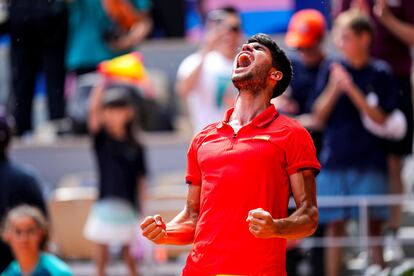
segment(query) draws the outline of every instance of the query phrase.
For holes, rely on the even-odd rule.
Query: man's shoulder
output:
[[[283,114],[279,114],[278,118],[271,124],[271,128],[276,129],[278,129],[290,131],[295,131],[305,129],[296,119],[290,117]]]
[[[20,164],[15,163],[11,163],[11,167],[12,167],[16,176],[16,177],[20,177],[20,178],[25,180],[29,180],[33,182],[36,182],[36,173],[34,169],[28,166]]]
[[[288,143],[298,138],[302,138],[310,136],[309,132],[296,120],[292,118],[282,114],[280,114],[277,119],[273,121],[273,123],[269,126],[270,134],[273,135],[276,140],[280,142],[284,140],[284,143]]]
[[[16,164],[10,162],[2,168],[1,173],[1,180],[6,184],[3,188],[2,191],[8,191],[8,193],[19,193],[16,196],[20,197],[22,192],[26,195],[31,194],[33,190],[38,190],[40,186],[38,179],[34,171],[22,165]]]
[[[198,141],[196,142],[202,141],[208,136],[216,131],[218,125],[222,123],[220,122],[214,122],[216,123],[212,123],[206,126],[201,130],[196,133],[193,137],[193,141]]]

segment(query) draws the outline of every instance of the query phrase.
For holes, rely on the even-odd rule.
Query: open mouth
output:
[[[252,63],[253,59],[252,55],[251,54],[247,52],[240,53],[237,59],[237,68],[243,68],[247,67]]]

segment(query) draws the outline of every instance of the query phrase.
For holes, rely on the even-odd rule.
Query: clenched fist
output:
[[[275,237],[275,223],[270,213],[261,208],[258,208],[253,210],[249,211],[248,216],[246,220],[249,224],[249,230],[255,237],[260,238],[271,238]]]
[[[156,215],[154,216],[150,216],[146,217],[140,225],[142,232],[143,236],[155,243],[160,244],[166,239],[167,235],[166,229],[166,225],[163,219],[160,215]]]

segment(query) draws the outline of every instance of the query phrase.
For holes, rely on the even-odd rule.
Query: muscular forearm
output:
[[[306,237],[314,233],[316,229],[318,221],[318,211],[316,206],[309,206],[305,204],[295,211],[292,215],[287,218],[274,220],[275,230],[275,237],[281,238],[292,239],[297,239]]]
[[[363,113],[370,117],[372,120],[380,124],[382,124],[386,121],[387,115],[378,107],[368,105],[364,94],[360,91],[358,87],[354,86],[349,89],[347,93],[349,97],[353,103],[361,113]]]
[[[192,243],[194,238],[195,229],[196,223],[196,219],[191,218],[191,214],[184,210],[178,214],[173,220],[166,224],[166,229],[167,237],[161,242],[164,244],[183,245]]]

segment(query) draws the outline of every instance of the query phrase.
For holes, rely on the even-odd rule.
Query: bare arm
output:
[[[91,93],[89,104],[89,105],[88,128],[90,132],[90,133],[95,134],[100,130],[101,126],[102,110],[102,106],[101,104],[105,86],[105,82],[103,81],[99,81],[98,83],[93,89]]]
[[[403,21],[396,17],[390,10],[385,0],[378,0],[375,4],[373,10],[374,14],[385,27],[402,42],[409,46],[414,46],[414,25]]]
[[[327,86],[316,100],[313,106],[312,113],[318,125],[324,126],[325,125],[335,106],[338,98],[339,98],[340,94],[335,83],[328,82]]]
[[[196,85],[200,78],[202,69],[204,64],[204,60],[208,53],[215,49],[216,45],[221,37],[222,33],[210,26],[207,31],[203,43],[198,51],[200,58],[199,62],[195,68],[191,72],[191,73],[184,77],[177,79],[176,86],[176,91],[182,96],[187,96],[192,90]]]
[[[148,14],[144,12],[140,12],[140,19],[137,23],[132,26],[127,34],[122,36],[118,39],[110,43],[111,47],[116,50],[126,50],[130,49],[134,47],[145,39],[151,30],[152,28],[152,21]]]
[[[147,185],[146,178],[143,176],[139,176],[137,179],[137,193],[138,191],[137,199],[139,200],[137,200],[141,208],[140,208],[142,213],[145,213],[145,210],[143,210],[144,206],[144,204],[142,203],[146,202],[147,198]]]
[[[329,79],[327,84],[325,88],[316,100],[313,106],[312,112],[313,116],[316,121],[317,125],[324,126],[329,118],[336,104],[339,97],[343,92],[339,84],[350,77],[349,75],[340,63],[332,63],[330,67]]]
[[[322,125],[324,125],[332,111],[340,94],[341,93],[345,93],[360,112],[366,114],[374,121],[381,124],[385,122],[387,115],[378,107],[368,105],[364,94],[353,81],[351,76],[341,64],[332,64],[331,72],[328,84],[323,92],[315,102],[313,110],[316,120]]]
[[[141,224],[141,228],[145,237],[157,244],[164,244],[183,245],[192,243],[194,238],[195,231],[200,209],[200,198],[201,186],[189,185],[189,187],[186,204],[184,208],[176,217],[166,224],[163,220],[160,215],[150,216],[144,219],[144,220]]]
[[[346,91],[346,93],[349,97],[353,103],[361,113],[364,113],[374,121],[380,124],[382,124],[386,122],[387,116],[380,107],[371,106],[367,104],[366,98],[365,96],[357,86],[353,84],[350,84]]]
[[[201,55],[200,58],[199,62],[197,65],[188,76],[182,78],[178,78],[176,84],[176,91],[182,96],[187,96],[196,85],[200,78],[201,72],[203,67],[205,55]]]
[[[316,229],[318,222],[318,213],[316,197],[316,188],[314,172],[311,170],[304,170],[290,176],[291,187],[297,208],[295,212],[286,218],[280,219],[273,219],[269,213],[261,208],[250,211],[248,219],[250,232],[255,236],[259,238],[276,238],[297,239],[312,235]]]

